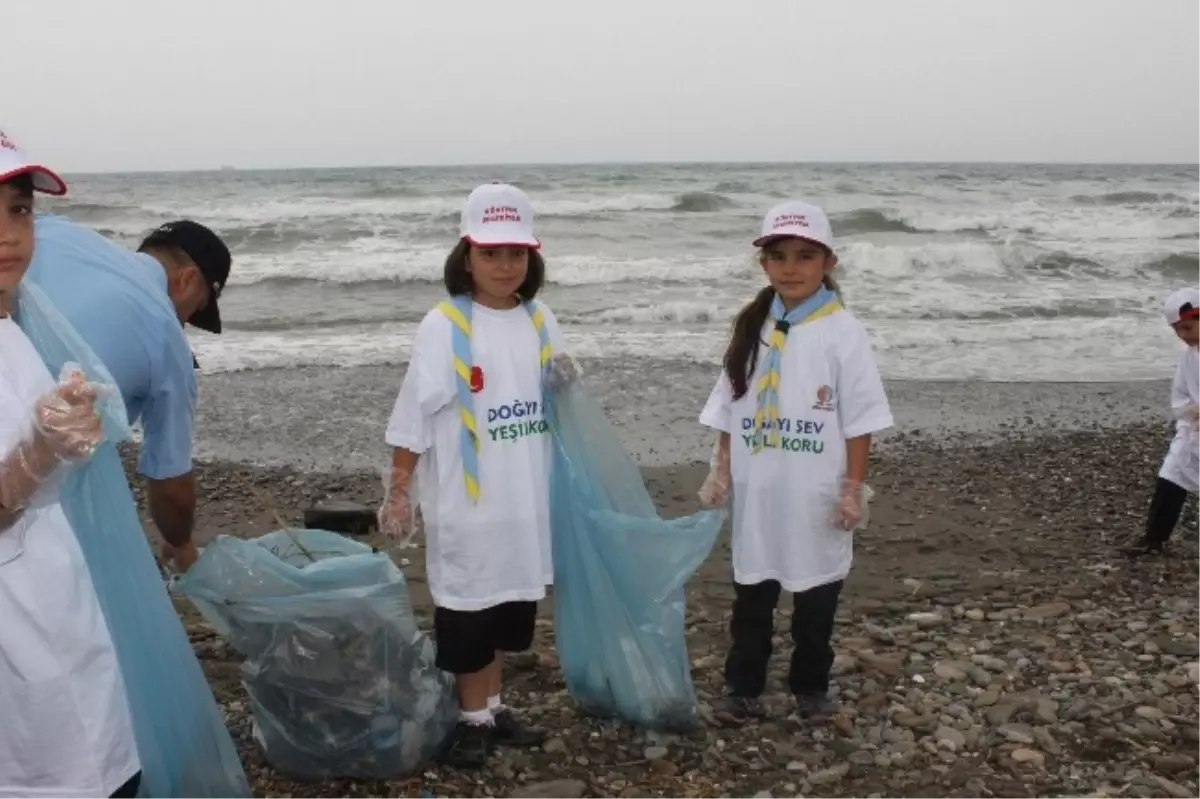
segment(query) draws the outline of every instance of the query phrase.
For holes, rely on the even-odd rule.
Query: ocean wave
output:
[[[595,313],[584,314],[577,317],[561,317],[564,321],[593,322],[608,324],[633,323],[637,324],[662,323],[697,324],[726,323],[732,318],[730,309],[713,303],[686,301],[669,301],[660,303],[626,306],[608,309]]]
[[[1139,205],[1174,202],[1185,202],[1190,199],[1174,193],[1165,192],[1135,191],[1124,191],[1110,192],[1097,195],[1079,194],[1072,197],[1072,201],[1085,205]]]
[[[1043,275],[1093,274],[1111,277],[1114,273],[1109,267],[1086,257],[1061,251],[1044,249],[1027,243],[1006,244],[1001,242],[975,241],[929,242],[911,246],[885,245],[859,241],[849,243],[842,248],[840,259],[843,270],[851,274],[889,280],[933,279],[966,280],[977,278],[1002,278],[1024,275],[1032,276]]]
[[[1152,260],[1143,267],[1148,271],[1160,273],[1173,278],[1188,279],[1194,282],[1200,272],[1200,254],[1192,252],[1189,253],[1174,253]]]
[[[317,251],[304,251],[292,253],[267,253],[239,258],[231,274],[230,285],[242,286],[297,281],[342,285],[381,282],[389,284],[441,282],[448,247],[397,247],[394,239],[359,239],[348,243],[335,268],[331,267],[328,254]],[[747,256],[674,259],[657,257],[625,259],[594,255],[575,254],[547,258],[546,283],[567,286],[581,286],[641,282],[656,284],[700,284],[743,277],[753,273],[754,264]]]
[[[715,212],[735,206],[734,201],[727,197],[718,193],[699,191],[682,193],[676,197],[674,205],[669,210],[679,212]]]
[[[859,209],[848,212],[831,214],[830,221],[836,235],[840,236],[881,232],[893,232],[916,233],[921,231],[902,220],[891,216],[884,212],[873,209]]]
[[[755,193],[754,189],[749,183],[739,180],[720,181],[710,190],[718,194],[750,194]]]

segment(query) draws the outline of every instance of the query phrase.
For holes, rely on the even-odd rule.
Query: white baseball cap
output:
[[[797,237],[812,241],[832,250],[834,240],[832,231],[828,218],[819,207],[803,202],[793,201],[780,204],[772,208],[764,218],[761,235],[752,244],[757,247],[774,238],[789,237]]]
[[[533,212],[529,197],[521,190],[508,184],[492,183],[477,187],[469,196],[461,216],[461,236],[478,247],[521,246],[539,250],[541,244],[533,234]]]
[[[23,174],[29,174],[32,178],[34,189],[52,195],[60,196],[66,194],[67,187],[64,181],[55,173],[46,167],[31,160],[19,146],[0,128],[0,183]]]
[[[1200,290],[1196,287],[1185,287],[1175,291],[1167,297],[1163,304],[1163,312],[1168,325],[1174,325],[1184,318],[1197,318],[1200,313]]]

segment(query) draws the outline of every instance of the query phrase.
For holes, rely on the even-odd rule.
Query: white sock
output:
[[[460,710],[460,721],[464,722],[472,726],[493,726],[494,722],[492,711],[486,708],[484,709],[471,711],[465,710]]]
[[[501,701],[501,698],[499,694],[488,697],[487,704],[488,710],[494,715],[501,712],[507,708]]]

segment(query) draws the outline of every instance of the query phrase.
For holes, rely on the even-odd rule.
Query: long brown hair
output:
[[[450,295],[472,294],[474,290],[474,283],[467,265],[467,259],[471,246],[467,238],[461,238],[447,258],[444,265],[443,280],[445,288]],[[545,280],[545,262],[539,251],[529,247],[527,274],[516,293],[521,300],[532,301],[542,288]]]
[[[724,355],[723,366],[732,386],[733,400],[739,400],[747,393],[750,381],[756,370],[762,330],[767,321],[775,294],[774,288],[769,285],[759,291],[753,300],[744,307],[735,318],[731,339]],[[822,279],[822,284],[841,298],[840,288],[831,274],[826,273]]]

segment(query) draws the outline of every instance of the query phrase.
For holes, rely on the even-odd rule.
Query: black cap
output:
[[[231,254],[221,239],[210,228],[191,220],[179,220],[164,224],[147,236],[139,250],[155,245],[165,245],[179,248],[195,263],[205,278],[210,290],[210,297],[206,306],[186,321],[193,326],[214,333],[221,333],[221,322],[218,304],[218,299],[228,279],[231,265]]]

